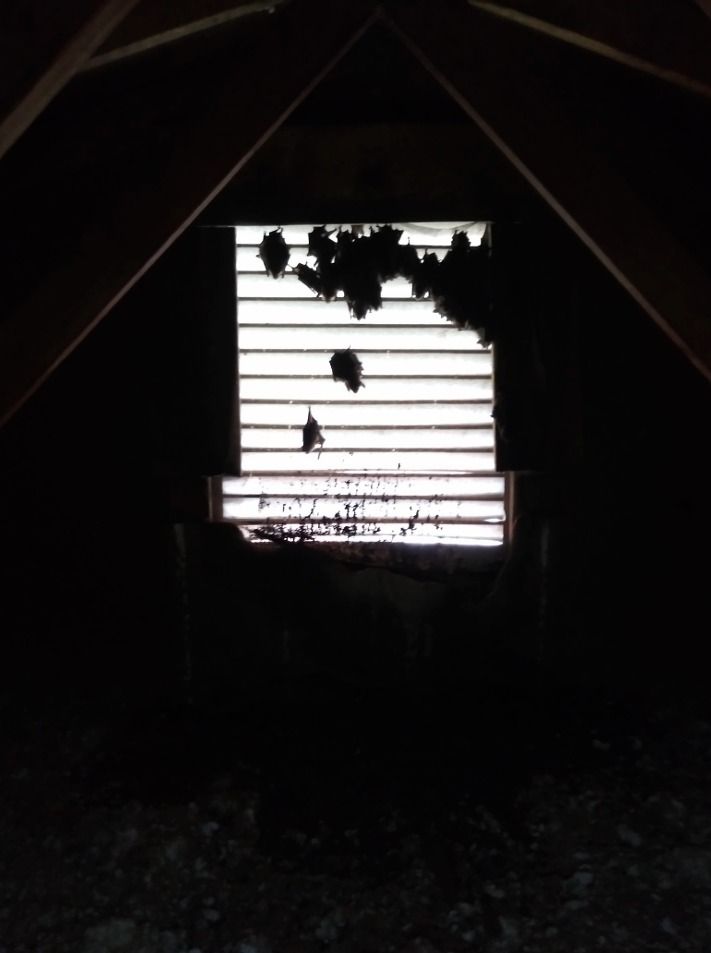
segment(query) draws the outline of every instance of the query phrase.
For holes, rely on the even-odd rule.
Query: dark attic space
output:
[[[710,262],[711,16],[706,0],[628,5],[550,0],[456,1],[226,0],[75,0],[57,6],[9,0],[0,12],[0,193],[3,306],[0,310],[0,647],[0,953],[707,953],[711,948],[711,705],[709,701]]]

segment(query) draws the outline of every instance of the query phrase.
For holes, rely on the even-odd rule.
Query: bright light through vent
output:
[[[255,539],[265,538],[496,545],[504,540],[504,477],[495,472],[492,409],[492,354],[481,346],[474,331],[461,330],[434,312],[431,300],[413,300],[409,281],[398,279],[383,284],[383,307],[361,321],[351,318],[344,299],[325,303],[289,272],[279,280],[266,275],[257,250],[265,232],[276,226],[236,228],[240,404],[241,476],[223,480],[224,516],[237,522]],[[454,225],[396,225],[419,252],[434,251],[441,259],[449,248]],[[354,394],[332,378],[329,360],[334,351],[352,348],[363,364],[364,387]],[[290,267],[300,262],[315,264],[307,255],[307,236],[312,226],[286,226],[282,232],[291,249]],[[310,407],[326,439],[321,452],[302,453],[302,431]],[[484,225],[464,225],[473,246],[481,241]]]

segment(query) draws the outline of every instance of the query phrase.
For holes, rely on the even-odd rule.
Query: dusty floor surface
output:
[[[130,713],[64,705],[27,707],[4,701],[0,811],[0,953],[381,953],[479,953],[591,953],[596,950],[635,953],[708,953],[711,949],[711,723],[693,706],[625,706],[613,702],[507,697],[499,691],[415,700],[322,697],[289,708],[255,707],[232,715],[189,711]]]

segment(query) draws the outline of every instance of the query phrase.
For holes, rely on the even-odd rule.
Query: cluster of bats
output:
[[[307,256],[315,260],[314,267],[303,263],[296,264],[293,271],[301,282],[326,302],[334,301],[341,292],[352,316],[359,320],[382,307],[382,286],[384,282],[400,277],[410,282],[414,299],[432,299],[434,310],[460,327],[475,329],[482,344],[489,345],[492,339],[492,318],[488,246],[472,247],[466,232],[454,232],[449,250],[440,262],[435,253],[425,251],[422,258],[411,244],[401,244],[403,231],[384,224],[372,229],[366,236],[360,227],[328,231],[325,226],[314,227],[309,234]],[[265,234],[259,248],[259,254],[268,275],[278,278],[286,274],[292,252],[283,236],[281,227]],[[356,393],[362,385],[362,365],[356,354],[349,349],[335,352],[330,360],[333,378],[344,382],[348,390]],[[303,429],[303,451],[309,452],[325,440],[310,408],[307,421]]]
[[[324,226],[315,227],[309,234],[307,257],[315,259],[315,267],[301,263],[292,268],[299,280],[325,301],[332,301],[342,292],[352,316],[359,320],[382,306],[382,286],[384,282],[400,277],[410,282],[415,299],[431,298],[436,312],[454,322],[458,327],[475,329],[485,345],[491,342],[491,302],[488,246],[472,246],[466,232],[454,232],[449,250],[440,262],[435,253],[425,251],[422,258],[411,244],[401,244],[402,230],[386,225],[371,229],[368,236],[358,227],[328,231]],[[281,227],[265,234],[258,251],[268,274],[275,278],[284,276],[292,252],[283,237]]]

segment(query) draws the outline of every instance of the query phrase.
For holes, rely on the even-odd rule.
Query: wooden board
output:
[[[16,3],[16,10],[9,1],[0,12],[0,59],[2,63],[2,87],[0,91],[0,158],[4,155],[124,17],[136,4],[138,0],[75,0],[61,4],[53,4],[44,2]]]
[[[667,230],[652,210],[639,200],[631,186],[619,175],[580,111],[572,108],[566,75],[546,74],[545,47],[525,43],[525,36],[475,10],[449,8],[447,18],[438,17],[429,5],[420,2],[393,13],[390,22],[393,30],[514,167],[707,378],[711,380],[711,338],[709,319],[711,280],[708,273]]]
[[[336,9],[326,0],[305,4],[294,3],[273,18],[260,18],[239,34],[225,69],[185,74],[185,105],[182,109],[182,90],[171,83],[134,91],[143,117],[142,138],[137,137],[130,110],[124,105],[116,129],[108,130],[123,153],[120,166],[112,163],[113,140],[104,141],[97,161],[105,183],[100,216],[91,204],[75,213],[79,233],[66,256],[55,261],[53,271],[0,326],[0,424],[6,421],[108,312],[256,152],[369,26],[372,16],[361,9]]]

